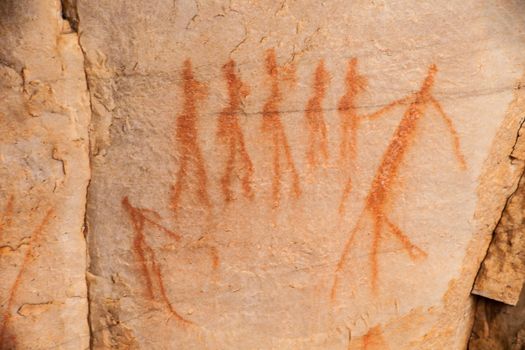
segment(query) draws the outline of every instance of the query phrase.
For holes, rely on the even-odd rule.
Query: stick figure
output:
[[[305,113],[305,117],[309,131],[309,142],[306,154],[308,162],[311,168],[317,168],[319,161],[326,163],[328,156],[327,128],[324,120],[322,104],[323,100],[326,96],[326,92],[330,79],[329,75],[325,68],[324,60],[320,60],[317,67],[314,75],[313,88],[313,94],[307,103],[307,107]]]
[[[225,170],[221,180],[222,190],[227,203],[233,200],[231,185],[236,163],[240,162],[241,167],[238,171],[243,171],[241,182],[244,195],[246,198],[253,199],[254,195],[251,185],[251,179],[254,171],[252,162],[247,152],[243,135],[239,122],[238,113],[243,99],[249,94],[249,87],[239,79],[235,72],[235,62],[231,60],[223,66],[223,72],[228,85],[229,103],[222,111],[219,116],[217,137],[228,147],[228,158]],[[240,158],[237,162],[236,158],[237,154]]]
[[[285,131],[280,116],[279,108],[283,100],[283,96],[280,88],[279,81],[281,69],[277,64],[275,52],[273,49],[268,49],[266,57],[266,70],[270,80],[270,94],[263,108],[263,131],[270,134],[273,147],[273,166],[274,174],[272,184],[272,196],[274,209],[279,206],[281,193],[281,180],[282,176],[281,161],[281,155],[283,155],[285,163],[288,167],[291,173],[292,189],[292,194],[296,199],[300,197],[301,191],[299,176],[295,166]]]
[[[160,218],[159,214],[152,210],[134,207],[130,203],[128,197],[122,198],[122,205],[130,217],[135,235],[133,242],[133,248],[139,260],[142,274],[146,282],[147,295],[151,300],[155,299],[156,291],[168,310],[174,317],[179,322],[184,325],[194,324],[180,315],[176,310],[170,301],[167,295],[160,267],[157,261],[155,253],[146,240],[145,229],[146,224],[152,225],[172,239],[178,242],[182,238],[178,234],[155,222]],[[150,218],[152,215],[155,219]]]
[[[183,80],[183,89],[184,97],[182,113],[177,117],[176,128],[176,139],[179,147],[180,163],[175,185],[173,185],[171,203],[172,209],[176,215],[179,207],[181,195],[188,176],[189,167],[193,167],[193,172],[197,185],[196,190],[198,198],[203,205],[209,209],[212,205],[207,190],[207,175],[201,150],[198,144],[197,119],[197,102],[203,99],[207,93],[207,87],[194,78],[191,61],[185,60],[182,74]]]
[[[364,226],[364,219],[369,218],[372,222],[372,245],[370,255],[371,275],[371,285],[373,293],[377,292],[378,265],[377,257],[379,245],[387,229],[393,236],[399,240],[411,259],[426,257],[426,252],[413,244],[405,234],[388,216],[388,211],[393,195],[392,186],[398,175],[399,168],[414,140],[418,123],[423,117],[426,109],[433,108],[445,123],[452,138],[454,152],[461,169],[466,169],[465,157],[461,154],[459,138],[451,119],[445,113],[439,102],[432,96],[431,91],[437,69],[436,65],[431,65],[420,90],[407,98],[396,101],[383,108],[381,112],[369,115],[371,119],[383,114],[385,109],[411,101],[402,118],[395,132],[392,140],[385,151],[380,165],[372,182],[371,188],[366,199],[364,208],[355,226],[350,232],[335,270],[331,294],[332,300],[335,299],[340,281],[340,275],[345,267],[348,260],[348,256],[357,234]]]

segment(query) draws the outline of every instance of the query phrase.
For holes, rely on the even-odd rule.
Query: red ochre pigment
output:
[[[445,122],[452,137],[455,155],[461,168],[465,170],[466,164],[459,146],[459,138],[450,118],[445,114],[439,102],[432,96],[431,91],[437,69],[436,65],[431,65],[420,90],[411,96],[394,102],[382,109],[381,113],[393,107],[411,101],[406,109],[390,143],[383,155],[381,163],[377,171],[365,202],[365,206],[355,226],[350,232],[335,270],[331,296],[335,299],[340,280],[340,275],[346,266],[350,250],[357,234],[364,226],[366,217],[371,220],[372,230],[372,245],[369,257],[371,269],[371,287],[373,292],[377,292],[378,274],[378,262],[377,257],[380,241],[384,238],[385,228],[399,241],[407,252],[409,256],[413,260],[426,257],[426,252],[413,244],[401,229],[388,218],[388,206],[393,198],[392,185],[398,176],[398,170],[416,135],[416,127],[428,108],[434,108]],[[380,115],[376,112],[369,117],[374,118]]]

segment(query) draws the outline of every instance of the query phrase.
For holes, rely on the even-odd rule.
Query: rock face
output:
[[[502,206],[523,167],[508,160],[519,128],[523,101],[517,86],[523,70],[522,4],[454,1],[438,7],[414,2],[394,4],[333,2],[185,2],[157,1],[155,8],[137,1],[78,2],[80,40],[86,55],[93,105],[93,177],[90,188],[87,218],[89,223],[91,314],[95,348],[124,345],[134,348],[389,348],[460,348],[466,343],[472,314],[469,291]]]
[[[86,247],[83,229],[87,186],[89,178],[88,126],[90,121],[89,96],[86,85],[83,57],[77,35],[61,17],[59,2],[50,0],[7,0],[0,3],[0,176],[2,180],[0,189],[0,349],[86,349],[89,345],[87,289],[85,280],[86,262]]]
[[[509,199],[496,229],[486,257],[476,279],[473,292],[491,299],[480,298],[476,308],[476,315],[469,346],[471,350],[523,349],[525,345],[525,294],[523,290],[524,280],[524,218],[525,181],[523,175],[516,191]],[[523,150],[518,147],[513,151],[514,157],[522,159]],[[502,302],[510,305],[505,305]]]
[[[1,192],[4,205],[0,243],[8,242],[9,256],[2,251],[1,271],[10,284],[2,286],[2,338],[14,348],[71,347],[101,349],[465,349],[474,313],[471,288],[507,198],[514,192],[524,168],[523,158],[516,153],[524,141],[519,136],[525,102],[523,97],[525,5],[519,1],[452,0],[443,5],[419,2],[275,1],[64,1],[63,15],[70,21],[62,23],[58,1],[6,1],[1,30],[2,93],[7,96],[2,107],[2,171],[10,182]],[[40,333],[25,335],[36,323],[44,333],[49,322],[73,318],[46,335],[50,345],[35,345]],[[87,222],[87,271],[82,225]],[[86,305],[86,270],[89,293],[89,335]]]
[[[469,345],[469,349],[474,350],[517,350],[525,348],[525,293],[523,289],[519,299],[515,307],[507,305],[487,299],[480,299],[476,307],[476,316]]]
[[[479,272],[474,286],[473,293],[514,306],[518,303],[520,295],[525,279],[525,213],[524,209],[525,197],[525,177],[522,176],[518,189],[509,200],[499,223],[496,229],[486,257]],[[519,159],[523,160],[523,150],[516,150],[512,153]]]

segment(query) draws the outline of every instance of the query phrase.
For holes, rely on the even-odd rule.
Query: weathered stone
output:
[[[494,236],[475,283],[473,293],[511,305],[516,305],[519,299],[520,293],[525,282],[525,177],[522,177],[520,184],[517,190],[509,200],[506,206],[501,219],[496,228]]]
[[[509,199],[501,218],[496,228],[494,236],[475,282],[473,293],[511,305],[513,307],[483,298],[479,298],[469,349],[475,350],[520,349],[525,348],[525,295],[523,291],[525,263],[524,221],[525,177],[522,176],[520,183],[516,191]],[[523,142],[518,142],[512,155],[515,160],[523,161]],[[522,137],[523,127],[519,136]]]
[[[1,349],[87,349],[465,349],[474,317],[473,283],[505,204],[523,174],[525,142],[518,135],[523,124],[524,90],[525,5],[519,0],[453,0],[445,2],[271,1],[72,0],[10,1],[0,3],[0,133],[2,137],[0,176],[6,180],[0,189],[0,279]],[[88,268],[82,227],[87,222]]]
[[[89,96],[87,92],[83,59],[77,36],[61,18],[60,2],[51,0],[5,0],[0,2],[0,175],[2,181],[0,187],[0,349],[86,349],[89,345],[87,289],[85,280],[86,260],[86,248],[83,228],[87,185],[89,177],[88,131],[89,119]]]
[[[469,345],[469,350],[519,350],[525,348],[525,294],[522,288],[522,293],[516,306],[505,305],[488,299],[480,298],[476,307],[476,316]]]
[[[309,1],[193,1],[97,1],[79,0],[77,11],[93,106],[92,159],[93,172],[88,207],[91,314],[94,348],[120,347],[168,349],[320,348],[460,349],[466,346],[473,315],[471,287],[503,207],[523,170],[523,162],[510,160],[525,107],[519,81],[523,75],[524,4],[510,1],[387,2]]]

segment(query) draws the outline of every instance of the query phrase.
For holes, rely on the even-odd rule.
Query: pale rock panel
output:
[[[93,173],[88,202],[90,316],[94,348],[182,349],[460,349],[466,346],[473,315],[471,287],[501,212],[523,171],[523,162],[511,160],[524,110],[522,91],[525,7],[521,1],[456,0],[444,2],[404,1],[155,1],[77,0],[79,39],[84,51],[93,112],[91,147]]]
[[[89,166],[88,131],[90,112],[82,52],[79,47],[77,35],[62,18],[60,2],[51,0],[7,0],[0,3],[0,176],[2,180],[0,186],[0,349],[85,349],[89,347],[88,308],[85,272],[87,259],[85,239],[83,233],[86,193],[90,172]]]

